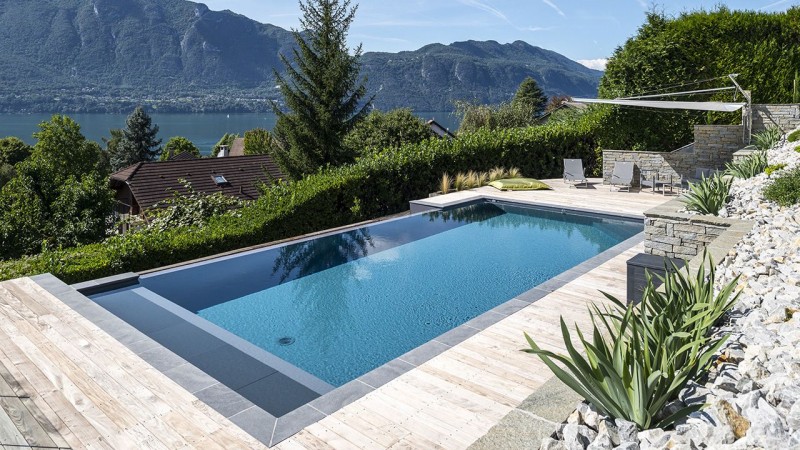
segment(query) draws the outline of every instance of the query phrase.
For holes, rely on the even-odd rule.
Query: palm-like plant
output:
[[[758,149],[766,151],[772,148],[780,139],[782,134],[780,128],[773,126],[774,127],[769,127],[764,130],[753,135],[753,141],[755,145]]]
[[[764,172],[768,165],[768,160],[766,151],[759,151],[738,162],[726,164],[726,174],[736,177],[736,178],[747,179],[754,177]]]
[[[703,214],[717,216],[727,200],[732,183],[732,179],[718,174],[715,174],[707,178],[704,175],[702,179],[699,183],[690,183],[690,192],[685,194],[681,201],[685,203],[688,210],[697,212]]]
[[[624,304],[614,297],[604,293],[612,304],[602,310],[595,306],[590,309],[593,326],[591,339],[587,339],[576,326],[576,334],[585,351],[585,356],[574,347],[566,322],[561,318],[561,330],[568,355],[561,355],[541,349],[529,335],[524,334],[531,348],[524,351],[538,355],[560,380],[588,400],[603,414],[634,422],[642,429],[667,426],[701,408],[702,404],[691,405],[669,414],[663,414],[664,407],[675,399],[688,382],[694,380],[707,369],[713,356],[725,342],[727,336],[711,337],[711,329],[734,304],[740,294],[732,295],[738,279],[728,284],[716,296],[713,289],[715,273],[709,257],[710,268],[707,278],[705,269],[701,267],[694,278],[674,267],[675,271],[664,276],[664,292],[656,291],[649,276],[642,303],[637,306]]]

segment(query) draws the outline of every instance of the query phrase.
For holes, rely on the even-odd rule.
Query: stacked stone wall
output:
[[[685,205],[678,199],[674,199],[666,203],[645,212],[645,240],[644,245],[645,253],[673,258],[679,258],[689,261],[702,254],[704,249],[715,245],[719,246],[721,237],[732,232],[736,235],[747,231],[752,227],[752,223],[736,219],[684,213]]]
[[[770,105],[766,104],[753,105],[753,113],[752,132],[757,133],[769,127],[776,126],[780,128],[784,134],[800,127],[800,105],[794,104],[774,104]]]

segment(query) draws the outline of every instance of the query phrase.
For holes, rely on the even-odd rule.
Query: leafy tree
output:
[[[250,130],[244,133],[244,154],[248,155],[269,154],[272,141],[271,133],[264,129],[258,128],[256,129]]]
[[[181,153],[187,152],[198,158],[201,156],[199,150],[188,138],[177,136],[169,139],[165,145],[160,157],[160,161],[165,161]]]
[[[115,171],[139,162],[155,160],[161,150],[160,146],[161,140],[156,138],[159,128],[157,125],[153,125],[151,118],[140,105],[128,117],[126,121],[126,127],[122,132],[122,138],[117,145],[116,150],[111,156],[111,165]]]
[[[737,81],[745,89],[752,90],[753,103],[784,103],[791,100],[794,74],[800,63],[800,7],[792,7],[784,13],[770,13],[754,11],[734,11],[721,6],[717,10],[686,12],[672,18],[652,10],[637,33],[614,52],[608,63],[599,88],[599,96],[603,98],[623,97],[646,93],[670,92],[729,86],[728,74],[738,73]],[[635,148],[645,150],[672,150],[690,142],[693,137],[693,125],[705,123],[741,123],[740,113],[710,115],[700,112],[662,110],[658,111],[613,107],[602,128],[612,131],[602,138],[601,145],[607,148]],[[711,95],[683,96],[674,99],[692,101],[732,101],[733,95],[730,91]]]
[[[405,144],[418,143],[432,136],[430,128],[408,108],[393,110],[385,113],[375,109],[362,121],[357,124],[344,138],[343,145],[349,152],[360,155],[388,148],[396,148]]]
[[[40,131],[34,134],[38,140],[29,157],[15,166],[16,174],[0,191],[0,259],[36,253],[45,248],[76,245],[96,241],[105,237],[113,201],[113,192],[108,187],[108,175],[110,168],[98,143],[87,141],[81,133],[79,125],[68,117],[55,115],[50,121],[39,124]]]
[[[102,140],[106,147],[105,146],[106,153],[109,159],[113,160],[115,155],[117,154],[122,140],[124,138],[123,129],[110,129],[111,138],[107,138],[103,137]]]
[[[528,76],[521,83],[512,101],[512,104],[521,105],[531,108],[536,116],[541,115],[544,111],[548,100],[541,89],[533,78]]]
[[[15,171],[14,166],[18,163],[28,158],[31,154],[32,148],[16,137],[7,137],[0,140],[0,188],[13,178]]]
[[[8,137],[0,139],[0,162],[14,165],[28,158],[32,151],[31,147],[18,138],[14,137]]]
[[[226,145],[230,149],[234,141],[238,136],[237,134],[225,133],[221,138],[214,146],[212,149],[211,157],[217,157],[221,148],[221,146]]]
[[[276,71],[274,73],[288,112],[284,112],[276,102],[271,105],[278,118],[273,134],[277,143],[273,147],[274,157],[288,175],[296,178],[315,171],[324,165],[338,165],[353,161],[355,155],[342,146],[343,137],[368,113],[367,109],[372,100],[362,101],[366,94],[366,78],[359,81],[361,46],[351,55],[347,47],[347,34],[354,17],[357,7],[350,8],[350,0],[311,0],[299,3],[304,16],[300,20],[303,31],[292,30],[298,48],[293,49],[293,65],[286,56],[280,55],[286,71],[285,77]]]
[[[458,133],[472,132],[482,128],[493,130],[527,127],[537,124],[538,118],[532,106],[524,103],[503,103],[499,105],[484,105],[459,101],[455,103],[456,109],[456,114],[462,117]]]

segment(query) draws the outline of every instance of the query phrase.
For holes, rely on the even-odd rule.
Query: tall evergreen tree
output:
[[[113,170],[118,170],[138,162],[155,160],[161,151],[160,145],[162,140],[156,138],[159,128],[157,125],[153,125],[151,118],[140,105],[128,117],[126,121],[126,127],[122,132],[122,137],[116,145],[116,149],[111,156],[111,164]]]
[[[526,106],[532,109],[535,115],[541,115],[544,111],[547,104],[548,100],[541,89],[533,78],[529,76],[523,80],[518,89],[512,102],[513,104]]]
[[[295,178],[314,171],[327,164],[338,165],[352,161],[356,156],[342,146],[342,139],[367,113],[371,98],[367,102],[362,101],[366,94],[365,78],[359,79],[361,44],[356,48],[354,54],[350,54],[347,47],[347,34],[358,6],[350,8],[350,1],[324,0],[310,0],[299,4],[304,16],[300,20],[302,30],[292,30],[298,47],[293,50],[293,65],[286,56],[280,55],[286,70],[286,78],[275,71],[275,76],[288,111],[284,111],[278,104],[273,103],[272,107],[278,118],[273,134],[275,141],[272,154],[288,174]]]

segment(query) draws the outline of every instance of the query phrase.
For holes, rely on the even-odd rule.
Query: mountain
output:
[[[163,111],[210,111],[267,110],[267,100],[277,98],[272,69],[282,70],[279,55],[288,53],[294,45],[290,31],[257,22],[229,11],[213,12],[202,4],[181,0],[0,0],[0,107],[0,111],[129,111],[136,103],[144,103]],[[533,76],[548,94],[595,95],[601,73],[587,68],[558,54],[518,41],[511,44],[468,41],[449,45],[431,44],[413,52],[363,54],[363,71],[379,108],[410,107],[417,110],[450,110],[455,99],[497,102],[509,99],[524,76]]]
[[[452,109],[453,100],[465,100],[483,103],[497,103],[510,100],[525,77],[532,76],[548,95],[565,94],[576,96],[595,97],[602,72],[590,69],[555,52],[536,47],[519,40],[510,44],[500,44],[494,41],[467,41],[454,43],[450,45],[430,44],[418,50],[395,53],[365,53],[362,58],[363,70],[368,77],[369,92],[376,93],[376,106],[382,109],[398,107],[412,103],[417,110],[440,111]]]

